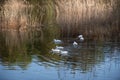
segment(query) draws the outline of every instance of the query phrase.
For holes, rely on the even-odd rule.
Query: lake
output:
[[[36,49],[34,50],[30,49],[30,52],[28,47],[28,49],[25,53],[24,49],[20,48],[21,51],[17,51],[12,49],[12,52],[10,49],[13,47],[7,47],[1,46],[0,53],[0,80],[43,80],[119,80],[120,78],[119,74],[120,74],[119,69],[120,71],[120,43],[112,42],[106,42],[102,43],[94,42],[88,42],[90,43],[85,42],[79,43],[78,47],[73,47],[72,43],[68,42],[67,41],[66,43],[67,39],[63,39],[64,43],[61,45],[65,48],[63,49],[69,52],[68,55],[62,56],[63,55],[54,54],[50,52],[51,50],[47,53],[45,48],[47,48],[48,47],[42,47],[38,45],[37,48],[39,48],[37,51]],[[40,50],[40,48],[44,48],[45,49]],[[51,49],[54,48],[56,47],[51,47]]]

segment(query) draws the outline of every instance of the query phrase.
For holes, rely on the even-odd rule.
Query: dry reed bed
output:
[[[40,28],[41,21],[40,21],[42,17],[43,16],[39,15],[40,18],[39,19],[37,15],[33,16],[32,17],[33,9],[34,9],[33,5],[30,4],[24,0],[5,0],[5,1],[1,9],[0,14],[1,14],[0,17],[0,35],[4,36],[3,37],[3,41],[5,39],[6,46],[10,47],[9,48],[9,49],[14,47],[18,48],[20,47],[22,48],[25,44],[26,43],[30,41],[31,40],[33,40],[34,36],[32,36],[36,34],[35,31],[36,27],[39,31],[41,35],[42,34],[41,27]],[[34,12],[37,13],[37,12],[38,11]],[[39,21],[39,25],[38,23]]]
[[[75,36],[79,34],[82,34],[86,36],[87,38],[92,39],[101,39],[101,40],[105,38],[117,35],[120,36],[119,29],[120,31],[119,24],[120,24],[119,19],[119,11],[116,11],[116,4],[118,0],[54,0],[44,1],[42,1],[46,3],[43,5],[41,5],[37,4],[33,6],[28,2],[25,1],[27,0],[7,0],[9,1],[5,1],[5,3],[0,14],[1,14],[0,19],[2,23],[0,25],[1,29],[16,29],[21,31],[25,29],[30,29],[38,27],[42,35],[43,33],[41,27],[42,23],[49,24],[47,23],[51,24],[54,22],[50,16],[52,15],[56,15],[56,20],[61,29],[61,35],[64,36]],[[54,7],[56,12],[55,14],[54,12]],[[46,21],[43,19],[47,19]],[[53,3],[54,2],[56,3]]]
[[[39,9],[38,7],[38,11],[33,9],[35,9],[35,8],[34,6],[25,0],[5,0],[5,2],[3,6],[2,5],[1,18],[1,29],[12,29],[21,31],[32,28],[37,27],[41,25],[41,20],[43,16],[43,15],[40,14],[38,17],[38,14],[34,15],[34,13],[39,13],[41,12],[37,12],[39,11]],[[41,28],[40,26],[39,28]]]
[[[120,26],[117,26],[118,23],[115,23],[118,21],[117,18],[120,15],[116,15],[116,18],[114,13],[116,6],[116,0],[56,0],[56,9],[57,15],[56,19],[58,23],[62,28],[61,31],[63,34],[63,36],[73,36],[79,34],[83,34],[87,36],[87,37],[91,35],[92,36],[88,38],[92,38],[96,39],[96,36],[99,39],[103,39],[103,37],[110,37],[113,31]]]

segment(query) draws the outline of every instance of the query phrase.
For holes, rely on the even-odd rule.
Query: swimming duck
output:
[[[83,35],[79,35],[78,38],[81,40],[79,41],[84,41],[84,39]]]
[[[78,38],[84,37],[83,36],[83,35],[79,35]]]
[[[78,43],[74,41],[73,44],[73,46],[77,46],[78,44]]]
[[[60,50],[64,49],[64,47],[60,46],[56,46],[56,49],[60,49]]]
[[[67,56],[68,55],[68,51],[60,51],[60,55],[63,56]]]
[[[61,44],[63,42],[61,40],[55,39],[54,38],[54,43],[57,44]]]
[[[60,53],[62,51],[58,49],[52,49],[51,52],[56,53]]]

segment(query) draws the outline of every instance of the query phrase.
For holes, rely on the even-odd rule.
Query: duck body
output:
[[[60,49],[60,50],[64,49],[64,47],[60,46],[56,46],[56,49]]]
[[[78,37],[80,41],[84,41],[84,39],[83,35],[79,35]]]
[[[54,43],[57,44],[61,44],[63,42],[61,40],[55,39],[54,38]]]
[[[77,46],[78,44],[78,43],[74,41],[73,44],[73,46]]]
[[[81,36],[80,41],[84,41],[84,38],[82,37]]]
[[[63,56],[67,56],[68,55],[68,51],[60,51],[60,55]]]
[[[51,51],[54,53],[60,53],[62,51],[58,49],[52,49]]]
[[[52,49],[51,51],[53,54],[57,54],[61,56],[67,56],[68,55],[68,51],[66,51],[55,48],[56,49]]]
[[[84,37],[83,36],[83,35],[79,35],[78,38]]]

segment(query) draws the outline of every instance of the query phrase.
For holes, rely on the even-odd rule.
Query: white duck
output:
[[[58,49],[52,49],[51,52],[56,53],[60,53],[62,51]]]
[[[78,38],[81,40],[79,41],[84,41],[84,39],[83,35],[79,35]]]
[[[68,55],[68,51],[60,51],[61,56],[67,56]]]
[[[56,49],[60,49],[60,50],[64,49],[64,47],[60,46],[56,46]]]
[[[54,38],[54,43],[57,44],[61,44],[63,42],[61,40],[55,39]]]
[[[78,43],[74,41],[73,44],[73,46],[77,46],[78,44]]]

